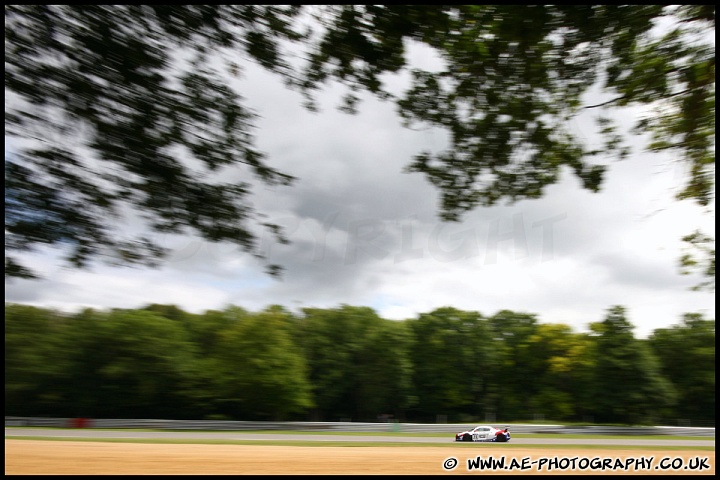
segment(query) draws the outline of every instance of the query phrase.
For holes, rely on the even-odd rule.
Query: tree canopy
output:
[[[383,319],[371,308],[345,305],[332,309],[306,308],[295,314],[276,304],[255,313],[237,306],[195,314],[171,305],[154,304],[142,309],[85,310],[72,314],[31,306],[5,303],[5,415],[108,418],[168,418],[246,420],[365,421],[392,420],[404,422],[506,422],[531,420],[649,424],[715,425],[715,321],[697,313],[686,314],[680,324],[655,330],[649,339],[635,339],[624,306],[611,306],[604,320],[591,325],[593,333],[575,333],[568,325],[539,323],[532,314],[503,310],[491,316],[446,306],[405,320]]]
[[[13,142],[5,161],[6,251],[31,251],[42,244],[65,248],[70,263],[81,268],[98,256],[123,264],[152,264],[163,258],[163,248],[149,236],[125,231],[115,219],[130,215],[144,219],[146,231],[197,235],[211,242],[231,242],[260,258],[257,228],[269,228],[280,242],[287,241],[279,227],[253,208],[249,198],[254,177],[268,184],[290,184],[294,178],[275,169],[253,143],[253,116],[229,81],[247,59],[276,74],[305,95],[311,108],[314,95],[332,81],[350,87],[343,107],[352,113],[363,90],[395,102],[405,125],[430,125],[448,130],[451,146],[444,152],[419,152],[406,168],[424,175],[441,193],[440,217],[457,221],[467,210],[500,202],[540,198],[568,167],[591,192],[600,190],[608,161],[628,155],[622,135],[609,119],[612,110],[641,106],[634,132],[650,135],[650,151],[671,151],[688,166],[688,181],[678,196],[707,206],[714,198],[715,64],[714,44],[715,6],[695,5],[445,5],[423,6],[393,5],[267,6],[239,5],[5,5],[5,47],[6,137]],[[607,140],[602,148],[591,147],[572,133],[567,122],[589,107],[599,111],[599,128]],[[413,41],[436,50],[443,65],[434,71],[415,69],[407,49]],[[409,71],[412,82],[404,93],[395,96],[383,84],[384,75]],[[6,255],[6,276],[34,276],[15,257]],[[607,99],[589,105],[587,94],[598,85]],[[224,181],[223,173],[240,166],[242,181]],[[277,265],[267,265],[272,274],[280,271]]]

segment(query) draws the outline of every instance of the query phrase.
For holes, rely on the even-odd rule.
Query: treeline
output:
[[[368,307],[344,306],[332,309],[306,308],[299,315],[277,305],[255,313],[235,306],[194,315],[172,305],[150,305],[141,309],[85,310],[74,315],[32,306],[5,303],[5,415],[68,417],[331,421],[375,421],[381,418],[421,422],[518,421],[542,418],[560,421],[637,424],[689,422],[693,424],[715,425],[715,322],[697,313],[686,313],[678,325],[655,330],[648,339],[635,339],[624,306],[609,307],[604,319],[589,326],[589,333],[575,333],[568,325],[539,323],[536,315],[503,310],[492,316],[446,307],[403,321],[383,319]]]

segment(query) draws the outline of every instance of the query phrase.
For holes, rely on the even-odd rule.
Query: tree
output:
[[[575,338],[575,343],[568,352],[566,357],[554,363],[552,369],[556,375],[566,377],[565,386],[569,391],[573,400],[573,405],[575,420],[586,422],[595,420],[592,416],[596,399],[595,394],[596,353],[597,347],[596,338],[586,333],[579,333]]]
[[[612,306],[602,322],[590,325],[597,334],[597,359],[595,375],[595,420],[599,422],[644,423],[651,421],[664,409],[672,406],[676,399],[676,391],[667,379],[662,375],[659,361],[654,355],[647,344],[634,338],[632,324],[627,320],[624,306]]]
[[[362,344],[357,354],[355,368],[356,385],[353,397],[357,414],[353,416],[359,420],[374,421],[381,415],[391,415],[396,419],[402,419],[407,409],[412,403],[411,393],[412,367],[409,357],[411,338],[407,322],[382,319],[377,325],[371,325],[362,340]]]
[[[538,324],[535,333],[528,339],[527,350],[530,355],[530,364],[526,368],[538,384],[533,386],[536,393],[529,389],[525,391],[526,395],[534,393],[532,401],[533,405],[532,412],[541,414],[546,418],[558,420],[568,419],[575,414],[575,400],[572,395],[571,382],[573,371],[573,365],[570,356],[573,349],[579,345],[579,336],[573,333],[569,326],[561,324]]]
[[[694,272],[700,274],[704,279],[690,289],[695,290],[706,290],[714,292],[715,288],[715,243],[714,239],[698,230],[685,236],[681,239],[688,245],[688,253],[683,254],[680,259],[681,274],[689,275]]]
[[[649,343],[655,355],[659,358],[662,372],[673,384],[678,392],[678,402],[673,418],[698,421],[707,421],[715,419],[715,321],[706,319],[700,313],[689,313],[684,315],[681,323],[672,327],[655,330],[649,338]]]
[[[587,189],[598,191],[605,168],[586,161],[599,154],[625,154],[606,115],[600,121],[608,142],[605,149],[588,150],[567,129],[567,120],[585,109],[601,105],[583,105],[583,95],[598,81],[613,98],[602,104],[603,109],[648,105],[660,111],[638,120],[637,133],[650,133],[654,140],[649,146],[652,151],[673,150],[690,164],[690,182],[679,196],[707,205],[713,194],[714,136],[714,6],[559,6],[481,5],[428,8],[407,6],[389,7],[341,6],[311,66],[313,78],[331,75],[353,85],[359,83],[372,91],[379,90],[379,74],[399,70],[404,39],[416,40],[435,48],[445,61],[445,68],[436,73],[413,70],[413,84],[398,102],[401,116],[409,123],[418,122],[449,129],[452,149],[434,156],[428,153],[418,155],[409,170],[422,172],[443,193],[442,217],[451,220],[477,205],[491,205],[502,199],[539,198],[544,187],[557,181],[561,165],[571,167]],[[658,38],[651,31],[658,21],[670,19],[677,22]],[[705,36],[700,43],[688,40],[696,31]]]
[[[145,235],[131,236],[116,226],[128,209],[143,220],[150,232],[170,234],[191,233],[213,242],[229,241],[258,256],[254,227],[259,222],[284,240],[278,227],[264,220],[248,202],[250,172],[267,184],[289,184],[293,178],[269,167],[263,155],[252,146],[251,122],[254,114],[241,105],[241,99],[218,70],[213,52],[229,52],[252,59],[270,70],[282,72],[285,66],[277,55],[275,43],[284,37],[290,40],[301,38],[289,22],[294,18],[297,7],[250,6],[84,6],[6,5],[6,137],[13,140],[13,151],[5,161],[6,251],[28,251],[40,245],[63,246],[72,266],[85,267],[96,256],[121,264],[155,263],[166,252],[157,240]],[[6,276],[33,277],[33,273],[12,257],[6,256]],[[240,181],[222,181],[225,166],[247,166]]]
[[[285,420],[291,415],[304,412],[312,406],[311,388],[308,379],[306,363],[298,346],[292,338],[292,315],[279,306],[272,306],[259,313],[245,315],[222,332],[213,356],[214,369],[211,377],[216,386],[215,398],[223,400],[221,407],[224,414],[233,418],[246,419]]]
[[[463,311],[450,307],[443,307],[421,315],[408,323],[414,337],[413,345],[410,353],[414,371],[414,385],[418,400],[416,406],[417,414],[428,421],[436,421],[436,415],[447,415],[451,418],[481,418],[495,413],[498,405],[503,403],[503,387],[497,383],[497,372],[505,358],[496,349],[490,326],[480,313]]]
[[[67,318],[58,312],[31,306],[6,303],[4,324],[5,352],[5,415],[56,415],[58,404],[63,395],[62,383],[66,379],[65,375],[69,370],[68,365],[67,347],[64,334]]]
[[[441,218],[457,221],[463,213],[478,206],[542,197],[545,188],[557,182],[563,169],[568,167],[591,192],[600,190],[608,159],[627,156],[621,134],[608,118],[609,111],[640,106],[645,113],[633,130],[650,135],[649,150],[674,152],[688,165],[688,183],[678,196],[708,206],[714,197],[714,163],[715,7],[711,5],[485,5],[173,6],[34,6],[6,6],[6,136],[19,142],[6,165],[6,250],[24,251],[40,245],[66,246],[73,265],[82,266],[98,255],[108,255],[122,264],[157,260],[164,251],[151,237],[122,237],[108,219],[126,209],[143,215],[151,231],[196,234],[212,242],[231,241],[257,256],[255,224],[265,225],[284,241],[281,230],[252,209],[248,201],[249,181],[219,182],[224,167],[245,165],[264,182],[287,184],[293,179],[271,168],[252,144],[251,116],[227,80],[246,58],[277,74],[305,94],[311,107],[315,91],[336,80],[351,88],[342,108],[354,112],[361,90],[394,100],[406,125],[427,124],[448,130],[451,147],[442,153],[419,152],[407,170],[424,174],[441,192]],[[568,121],[586,109],[604,110],[598,125],[607,142],[601,147],[588,147],[568,129]],[[433,48],[444,61],[437,71],[415,70],[407,54],[411,41]],[[408,70],[413,78],[406,92],[397,96],[383,87],[383,77]],[[6,256],[6,275],[27,276],[33,274],[13,257]],[[585,94],[597,84],[609,98],[593,105],[586,104]],[[287,45],[307,56],[307,62],[287,61]],[[306,34],[298,29],[307,22],[317,30]]]
[[[195,358],[195,351],[187,338],[187,333],[180,323],[146,310],[113,309],[109,312],[96,312],[88,309],[76,316],[71,324],[71,343],[66,346],[74,363],[66,388],[72,394],[68,396],[69,404],[78,407],[78,416],[120,418],[156,417],[185,418],[194,414],[188,407],[194,401],[195,387],[199,374]]]
[[[403,384],[408,381],[406,359],[400,356],[407,347],[408,340],[400,329],[394,332],[385,326],[383,321],[372,308],[343,305],[339,308],[329,309],[303,308],[304,317],[299,321],[294,337],[301,347],[307,363],[316,407],[312,413],[314,419],[334,421],[350,418],[357,421],[359,417],[370,415],[366,420],[375,420],[378,414],[388,413],[387,408],[403,408],[402,397],[395,398],[396,404],[383,402],[393,387],[389,384],[396,380],[397,393],[406,394]],[[379,344],[386,344],[393,339],[398,340],[391,350],[382,353],[381,357],[376,357]],[[385,398],[373,399],[370,406],[364,404],[373,393]],[[368,407],[383,407],[383,411],[369,412]],[[381,370],[380,358],[385,358],[387,369]],[[375,378],[368,374],[370,370],[381,376]]]
[[[497,412],[504,418],[518,419],[527,417],[531,412],[531,400],[541,387],[537,360],[532,350],[532,344],[538,329],[537,315],[506,310],[501,310],[488,319],[497,345],[497,351],[502,361],[494,373],[494,382],[497,386]]]

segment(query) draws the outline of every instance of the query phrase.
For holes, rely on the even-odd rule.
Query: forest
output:
[[[194,315],[174,305],[151,304],[137,309],[83,310],[74,314],[29,305],[5,303],[5,416],[258,420],[277,421],[379,421],[384,418],[402,422],[547,421],[605,424],[715,426],[715,321],[697,313],[687,313],[673,326],[655,329],[647,339],[635,338],[627,309],[619,304],[607,309],[605,317],[589,325],[587,332],[577,333],[565,324],[540,322],[535,314],[502,310],[490,316],[445,306],[406,320],[385,320],[369,307],[344,305],[333,308],[304,308],[298,313],[276,304],[256,313],[235,305]]]

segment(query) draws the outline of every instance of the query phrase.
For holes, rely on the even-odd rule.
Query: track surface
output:
[[[414,443],[443,443],[443,439],[439,437],[424,437],[369,435],[354,435],[290,434],[226,432],[153,431],[147,432],[128,430],[79,429],[78,430],[5,428],[5,436],[17,438],[30,436],[64,438],[69,440],[82,438],[133,439],[203,439],[226,440],[269,440],[335,442]],[[670,447],[674,446],[697,447],[715,446],[715,439],[680,440],[670,439],[639,439],[635,438],[591,439],[563,438],[560,434],[557,438],[512,438],[510,443],[524,445],[598,445]],[[450,434],[447,442],[455,443]]]

